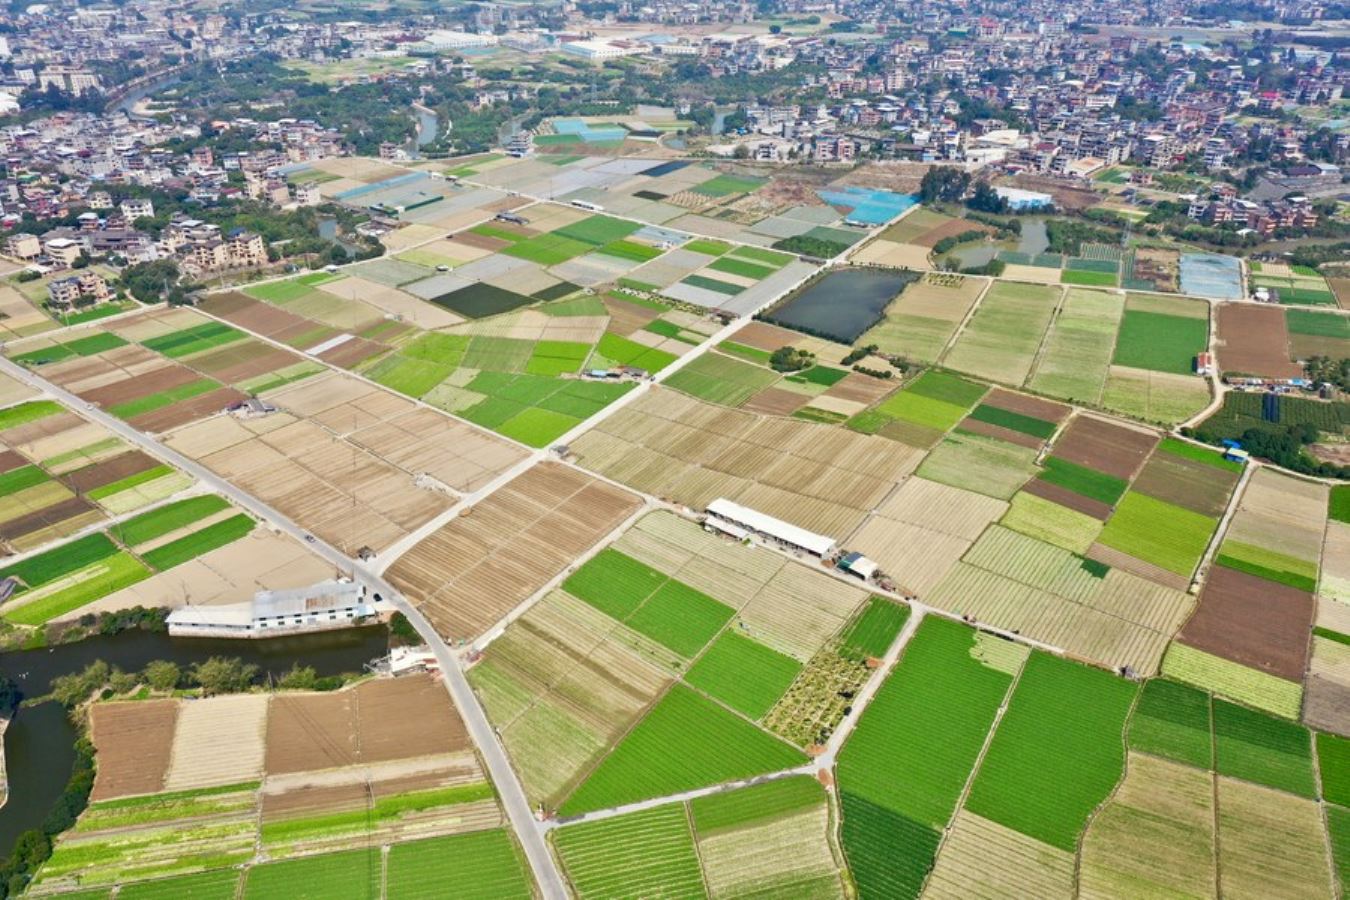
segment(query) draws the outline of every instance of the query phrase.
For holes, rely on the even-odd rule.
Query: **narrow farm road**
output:
[[[505,752],[467,680],[459,658],[417,609],[390,584],[322,540],[312,537],[305,529],[262,501],[189,458],[4,357],[0,355],[0,371],[54,397],[125,440],[177,466],[276,529],[299,540],[339,568],[349,572],[405,615],[437,656],[447,688],[485,762],[514,829],[522,845],[535,878],[547,900],[563,900],[567,895],[564,884],[543,838],[543,834]]]

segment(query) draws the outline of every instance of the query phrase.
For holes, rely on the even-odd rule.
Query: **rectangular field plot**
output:
[[[819,533],[843,537],[916,465],[919,452],[893,442],[819,424],[728,410],[658,388],[609,418],[570,445],[582,466],[651,494],[661,495],[700,510],[721,496]]]
[[[336,900],[366,900],[381,893],[382,863],[379,848],[362,849],[314,856],[253,866],[247,873],[243,895],[246,900],[282,900],[286,898],[332,898]]]
[[[545,585],[547,581],[639,507],[635,496],[558,465],[546,463],[533,468],[477,505],[471,515],[453,520],[416,545],[390,568],[386,576],[415,602],[443,634],[458,638],[475,637]]]
[[[1200,560],[1218,524],[1217,518],[1204,515],[1132,490],[1123,496],[1098,539],[1103,544],[1189,579]]]
[[[1270,898],[1315,898],[1332,896],[1331,875],[1322,824],[1317,805],[1311,801],[1225,777],[1219,777],[1217,783],[1218,829],[1218,864],[1225,895]]]
[[[1316,794],[1313,771],[1311,733],[1301,725],[1276,718],[1261,712],[1216,699],[1213,705],[1213,721],[1215,740],[1215,770],[1221,775],[1229,776],[1311,798]]]
[[[1140,754],[1130,754],[1125,780],[1090,823],[1082,846],[1079,878],[1082,897],[1164,895],[1215,896],[1217,884],[1215,864],[1214,787],[1209,772]]]
[[[1020,386],[1026,379],[1060,298],[1060,292],[1057,288],[999,282],[991,286],[962,334],[943,360],[946,367],[992,381]]]
[[[454,883],[456,897],[492,900],[499,898],[530,898],[533,894],[530,875],[514,840],[505,830],[491,830],[481,832],[393,844],[389,851],[386,878],[386,897],[390,900],[433,900],[444,895],[446,885]]]
[[[800,765],[804,758],[800,752],[681,685],[675,685],[593,771],[559,810],[564,815],[610,807],[723,782],[735,781]]]
[[[1110,368],[1101,403],[1106,409],[1152,423],[1171,426],[1184,421],[1204,409],[1210,400],[1209,380],[1193,375],[1182,375],[1114,365]]]
[[[702,400],[729,406],[738,406],[756,392],[778,381],[778,375],[771,370],[739,361],[712,352],[699,357],[669,378],[665,383],[672,389],[683,391]]]
[[[728,630],[718,639],[691,669],[685,679],[690,684],[752,719],[760,719],[768,712],[791,684],[803,666],[791,657]]]
[[[1092,404],[1097,403],[1104,387],[1124,303],[1119,294],[1075,289],[1069,290],[1042,348],[1028,386],[1042,394]]]
[[[1026,655],[1025,649],[944,619],[927,618],[910,641],[899,664],[867,708],[841,754],[838,775],[843,813],[842,840],[852,870],[863,894],[917,896],[935,856],[940,838],[957,806],[998,709]]]
[[[1129,726],[1127,742],[1131,750],[1136,750],[1184,763],[1206,770],[1213,766],[1213,749],[1210,698],[1206,692],[1166,679],[1154,678],[1145,683]]]
[[[1036,652],[1028,662],[974,781],[966,806],[971,812],[1071,853],[1092,811],[1104,800],[1120,779],[1125,761],[1120,736],[1137,687],[1106,672]]]
[[[1208,305],[1200,302],[1146,295],[1131,294],[1127,301],[1112,359],[1114,365],[1146,370],[1187,375],[1193,373],[1195,357],[1208,347]]]
[[[970,309],[989,283],[986,279],[947,273],[927,273],[917,282],[912,283],[888,306],[883,320],[862,336],[857,343],[863,346],[876,344],[882,352],[897,355],[919,362],[935,362]]]
[[[963,809],[957,815],[922,896],[939,900],[963,900],[970,897],[1011,897],[1066,898],[1074,896],[1075,854],[1057,848]]]
[[[670,804],[649,810],[591,823],[584,823],[557,830],[553,839],[569,881],[579,897],[594,898],[655,896],[699,898],[707,895],[687,813],[683,804]]]

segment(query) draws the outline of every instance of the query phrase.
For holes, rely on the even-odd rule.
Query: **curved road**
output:
[[[448,647],[427,620],[393,586],[335,548],[314,537],[290,519],[193,460],[169,448],[127,424],[0,355],[0,371],[59,400],[83,416],[99,423],[116,435],[183,470],[280,531],[299,540],[341,569],[348,571],[404,614],[437,656],[449,692],[483,758],[544,897],[548,900],[565,900],[566,889],[521,786],[497,737],[470,687],[457,655]]]

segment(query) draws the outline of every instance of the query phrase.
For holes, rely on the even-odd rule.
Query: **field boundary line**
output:
[[[1049,339],[1056,331],[1068,299],[1070,287],[1066,285],[1060,285],[1060,293],[1053,311],[1041,336],[1033,359],[1026,375],[1016,388],[1020,390],[1025,386],[1029,386],[1038,373],[1041,364],[1046,354]]]
[[[1242,473],[1231,494],[1223,515],[1220,519],[1205,551],[1195,569],[1192,578],[1192,586],[1205,581],[1213,564],[1213,560],[1222,544],[1234,518],[1240,509],[1241,501],[1258,466],[1250,462],[1243,466]],[[1325,541],[1325,525],[1324,523],[1323,542]],[[1320,571],[1320,546],[1319,548],[1319,575]]]
[[[932,865],[924,874],[922,888],[926,888],[950,835],[955,819],[965,807],[968,797],[1003,718],[1010,704],[1030,657],[1030,651],[1018,668],[1016,675],[1011,679],[1002,701],[986,734],[983,744],[972,765],[971,770],[959,795],[953,812],[942,829],[938,845],[934,852]]]
[[[955,330],[936,356],[931,366],[936,367],[941,366],[964,332],[998,279],[991,276],[964,276],[968,277],[977,277],[985,279],[985,285],[967,311]]]
[[[1136,682],[1136,687],[1130,708],[1122,724],[1120,737],[1122,749],[1122,762],[1121,773],[1112,789],[1091,811],[1078,835],[1074,852],[1074,898],[1081,897],[1082,855],[1087,834],[1095,820],[1112,801],[1119,792],[1129,774],[1130,749],[1128,737],[1130,727],[1142,696],[1144,681]]]
[[[1340,887],[1334,850],[1331,840],[1327,810],[1328,804],[1321,790],[1322,778],[1316,738],[1317,733],[1309,728],[1309,738],[1312,745],[1311,759],[1315,786],[1317,795],[1315,799],[1322,827],[1321,831],[1323,847],[1328,865],[1328,873],[1330,878],[1331,898],[1343,897]]]
[[[817,776],[817,766],[813,763],[807,763],[800,766],[729,782],[724,782],[674,794],[657,797],[562,818],[553,818],[540,823],[540,830],[546,833],[556,829],[578,824],[599,821],[676,803],[684,803],[707,796],[741,789],[796,776]]]

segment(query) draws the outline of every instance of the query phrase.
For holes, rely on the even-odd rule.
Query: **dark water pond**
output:
[[[130,631],[46,649],[0,653],[0,672],[14,679],[26,698],[46,695],[54,678],[82,670],[90,663],[99,659],[127,671],[137,671],[153,660],[169,660],[184,668],[216,656],[238,657],[259,667],[258,682],[286,673],[296,663],[313,667],[320,676],[362,671],[364,665],[388,652],[388,631],[383,625],[261,640],[175,638],[163,633]],[[76,732],[59,703],[49,702],[21,709],[10,724],[3,741],[10,798],[0,810],[0,856],[8,856],[21,832],[39,827],[56,800],[60,797],[73,769]]]
[[[828,273],[788,299],[784,304],[764,316],[766,320],[850,345],[881,319],[887,306],[907,285],[918,277],[915,273],[867,269],[839,269]]]

